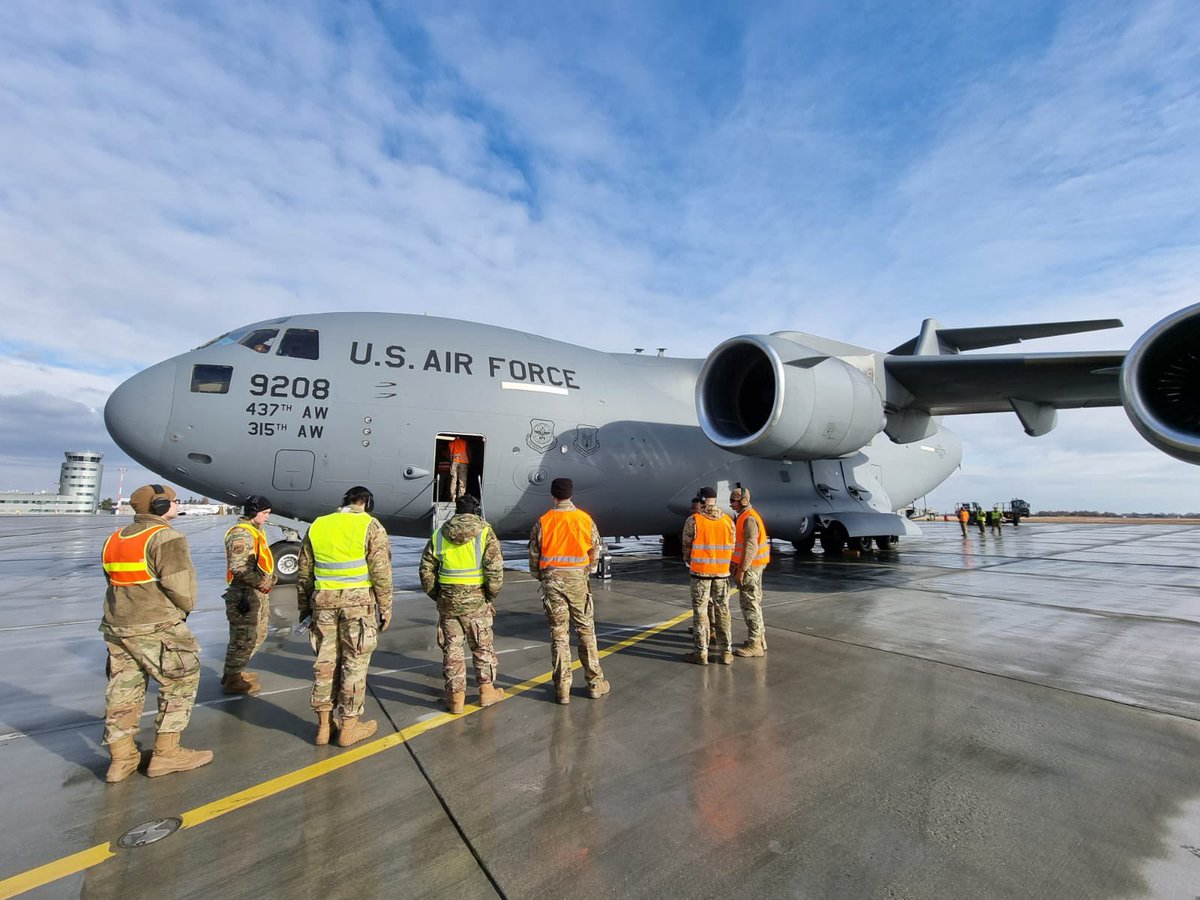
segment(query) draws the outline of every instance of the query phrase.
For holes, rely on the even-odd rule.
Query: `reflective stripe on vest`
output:
[[[441,529],[434,535],[434,549],[439,561],[437,580],[439,584],[451,584],[480,586],[484,584],[483,553],[487,537],[491,531],[490,527],[485,527],[474,539],[461,543],[455,543],[444,537]]]
[[[226,542],[234,529],[242,529],[248,531],[253,535],[257,566],[260,571],[271,576],[274,572],[274,559],[265,535],[256,527],[248,522],[239,522],[229,529],[225,535]],[[232,570],[227,568],[227,584],[232,583],[234,576]]]
[[[763,521],[755,509],[751,507],[743,511],[738,517],[736,527],[735,547],[733,558],[734,564],[740,564],[744,554],[744,524],[747,517],[751,516],[758,522],[759,538],[759,546],[755,557],[751,562],[751,568],[758,568],[766,566],[769,562],[770,550],[769,541]]]
[[[315,519],[308,533],[314,556],[314,585],[317,590],[336,590],[372,586],[365,555],[366,535],[373,517],[364,513],[335,512]]]
[[[551,509],[540,518],[541,529],[540,568],[581,568],[589,565],[589,552],[592,546],[592,521],[588,514],[578,509]]]
[[[146,548],[150,537],[169,526],[163,525],[156,525],[134,535],[121,537],[121,528],[108,537],[102,552],[102,565],[110,584],[117,586],[126,586],[159,581],[158,577],[150,572],[146,558]]]
[[[467,444],[465,440],[461,439],[456,439],[450,442],[450,452],[453,463],[468,463]]]
[[[689,564],[691,573],[698,575],[722,577],[729,575],[734,546],[733,523],[728,516],[722,514],[720,519],[714,520],[700,514],[693,515],[695,526],[695,537],[692,545]]]

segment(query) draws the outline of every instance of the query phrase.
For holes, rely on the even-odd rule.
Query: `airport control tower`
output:
[[[61,466],[58,492],[60,497],[70,497],[75,500],[73,512],[95,512],[99,505],[103,467],[101,463],[102,453],[93,451],[77,451],[65,451],[66,460]]]

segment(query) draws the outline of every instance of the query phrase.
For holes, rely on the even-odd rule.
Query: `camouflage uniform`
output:
[[[315,590],[313,550],[309,535],[305,536],[298,559],[297,594],[300,619],[312,615],[311,638],[316,654],[314,669],[315,682],[311,700],[312,708],[319,712],[333,709],[335,702],[343,718],[360,716],[365,702],[366,677],[371,655],[378,643],[379,614],[391,618],[393,592],[390,543],[385,528],[378,520],[372,519],[366,533],[365,557],[372,586],[368,588],[329,589]],[[343,507],[338,511],[366,515],[366,511],[353,507]]]
[[[691,573],[691,595],[693,610],[693,634],[695,651],[701,655],[706,654],[710,644],[710,630],[716,650],[722,654],[730,652],[732,646],[730,609],[728,604],[729,578],[703,576]],[[696,529],[694,517],[689,517],[685,525],[682,537],[684,564],[690,566],[692,547],[695,541]],[[729,523],[729,544],[733,543],[734,525],[715,503],[695,514],[714,520],[726,519]]]
[[[579,658],[589,687],[601,684],[604,678],[600,665],[594,625],[594,606],[589,584],[590,566],[575,568],[540,568],[542,530],[540,520],[532,528],[529,543],[530,572],[541,582],[541,595],[551,634],[551,655],[555,686],[569,686],[572,678],[568,627],[573,624],[576,632]],[[599,533],[593,521],[589,557],[593,562],[602,552],[603,547]],[[570,500],[557,500],[553,508],[567,510],[576,508]]]
[[[263,573],[258,567],[253,538],[244,528],[235,526],[227,535],[225,545],[228,569],[233,573],[233,578],[224,594],[230,636],[224,666],[224,678],[227,679],[243,671],[266,639],[270,613],[269,604],[270,592],[276,582],[275,576]],[[262,533],[262,528],[253,524],[248,516],[238,519],[238,525],[246,524]]]
[[[127,538],[155,526],[169,525],[148,540],[145,556],[150,570],[159,580],[135,585],[108,585],[101,628],[108,650],[104,745],[136,735],[144,705],[148,677],[160,682],[156,731],[162,734],[181,733],[188,725],[200,678],[199,645],[184,621],[195,605],[196,579],[185,536],[171,528],[166,519],[148,514],[136,514],[133,523],[120,530]]]
[[[455,584],[438,584],[437,575],[440,564],[432,538],[425,546],[419,566],[419,576],[423,590],[436,602],[439,615],[438,642],[443,651],[443,671],[447,693],[466,691],[465,643],[470,645],[477,684],[481,685],[496,682],[498,663],[493,644],[494,600],[503,585],[503,560],[500,542],[493,531],[488,534],[483,549],[484,584],[480,586]],[[474,514],[457,514],[442,526],[443,537],[456,544],[473,541],[489,523]]]
[[[744,549],[741,562],[737,566],[737,570],[740,574],[740,584],[739,601],[748,632],[747,640],[751,642],[765,640],[764,626],[762,610],[762,567],[755,567],[750,564],[757,554],[761,539],[757,520],[752,516],[746,514],[743,526]],[[751,507],[747,502],[743,508],[743,512]]]

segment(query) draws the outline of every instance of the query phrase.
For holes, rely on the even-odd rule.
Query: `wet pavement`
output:
[[[105,652],[97,627],[104,588],[97,557],[111,517],[0,518],[0,776],[4,801],[0,854],[0,897],[35,882],[34,897],[626,897],[717,895],[787,897],[1195,897],[1200,891],[1200,569],[1194,557],[1200,526],[1029,524],[963,540],[956,523],[928,523],[896,553],[832,559],[795,555],[780,543],[765,579],[769,655],[705,669],[680,662],[690,643],[686,620],[655,630],[688,610],[688,580],[680,562],[657,558],[654,541],[624,540],[608,583],[593,582],[602,649],[626,642],[602,661],[614,693],[591,702],[577,674],[572,704],[559,707],[544,682],[550,663],[545,621],[518,542],[505,542],[509,571],[495,626],[506,702],[455,720],[435,708],[442,689],[433,604],[415,588],[420,542],[395,538],[396,620],[374,656],[367,715],[381,721],[378,738],[356,748],[312,747],[311,652],[294,633],[294,591],[276,590],[273,634],[252,665],[264,684],[257,698],[223,697],[218,684],[225,643],[222,535],[233,519],[182,518],[200,577],[201,603],[189,621],[203,646],[201,692],[184,744],[215,750],[215,762],[195,772],[105,786],[106,755],[100,746]],[[159,843],[129,851],[108,846],[134,825],[179,816],[185,826]],[[150,745],[153,715],[146,715],[140,742]],[[735,610],[734,638],[745,635]]]

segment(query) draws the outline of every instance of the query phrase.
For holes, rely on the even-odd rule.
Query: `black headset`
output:
[[[166,490],[161,484],[151,484],[150,486],[155,495],[163,495],[161,496],[155,496],[149,504],[149,509],[152,515],[163,516],[170,510],[172,500],[165,496]]]
[[[367,513],[371,513],[374,508],[374,498],[372,492],[368,489],[362,486],[357,486],[347,491],[344,496],[342,502],[342,506],[348,506],[355,502],[352,498],[352,495],[359,495],[366,494],[364,508]]]

